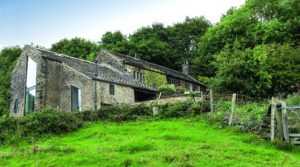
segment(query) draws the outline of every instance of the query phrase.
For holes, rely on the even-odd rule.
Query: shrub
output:
[[[296,94],[288,95],[288,96],[286,100],[287,105],[291,106],[294,105],[300,105],[300,93],[294,93]]]
[[[134,106],[127,105],[111,106],[106,106],[97,111],[99,119],[108,119],[110,120],[119,122],[131,120],[135,120],[139,118],[140,117],[151,116],[152,114],[152,112],[151,107],[146,106],[142,104]]]
[[[101,119],[102,117],[103,116],[99,115],[97,111],[87,110],[87,111],[76,113],[78,118],[81,120],[86,121],[97,121]]]
[[[168,85],[163,85],[159,87],[158,88],[159,91],[164,95],[168,95],[176,93],[176,90],[174,85],[172,84],[166,84]]]
[[[162,118],[176,117],[180,117],[190,115],[192,114],[190,110],[188,110],[189,106],[189,102],[180,102],[170,105],[165,105],[163,108],[163,110],[161,110],[160,114]]]
[[[44,109],[37,112],[35,112],[31,114],[20,119],[20,126],[23,130],[24,135],[27,136],[40,136],[44,134],[62,134],[68,132],[74,131],[82,126],[82,121],[74,114],[76,113],[66,112],[60,112],[53,109]]]
[[[199,114],[202,112],[202,107],[203,107],[202,103],[192,103],[188,108],[188,112],[186,113],[190,113],[194,115]]]
[[[16,131],[17,127],[17,119],[15,118],[10,117],[6,118],[7,117],[4,117],[0,118],[0,144],[5,142],[7,140],[12,140],[13,138],[12,133],[13,135]]]
[[[182,94],[189,91],[189,90],[183,87],[179,86],[177,86],[176,89],[176,93],[181,94]]]

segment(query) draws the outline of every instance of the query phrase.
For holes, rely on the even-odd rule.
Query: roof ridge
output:
[[[184,74],[185,75],[187,75],[181,72],[167,67],[157,64],[147,61],[141,59],[137,59],[131,56],[126,55],[124,54],[111,51],[107,51],[107,50],[105,51],[109,52],[122,55],[123,56],[134,59],[138,61],[140,61],[148,63],[156,66],[161,66],[159,67],[165,68],[172,71]]]
[[[35,48],[36,50],[41,51],[42,51],[55,54],[56,56],[65,57],[66,57],[80,61],[91,64],[95,64],[93,62],[86,60],[75,57],[60,53],[48,50],[49,49]]]
[[[167,70],[169,70],[173,72],[175,72],[188,77],[194,81],[195,82],[197,82],[203,85],[205,85],[189,75],[185,74],[184,73],[170,68],[160,65],[150,62],[140,59],[137,59],[131,56],[120,53],[115,52],[113,51],[109,51],[105,49],[102,49],[106,52],[110,54],[113,54],[117,56],[124,56],[126,58],[135,59],[133,60],[139,61],[143,63],[147,63],[154,66],[159,66],[157,67],[163,68]]]

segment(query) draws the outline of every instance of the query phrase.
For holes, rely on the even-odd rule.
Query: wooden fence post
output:
[[[158,113],[158,107],[156,106],[152,108],[153,114],[155,117]]]
[[[214,91],[210,90],[210,107],[211,113],[212,115],[214,111],[213,104],[213,92]]]
[[[161,98],[162,93],[160,92],[157,98],[157,100],[160,100]]]
[[[286,106],[286,102],[282,102],[282,109],[281,107],[282,111],[281,110],[282,114],[282,124],[283,132],[283,136],[285,140],[285,141],[289,141],[289,132],[288,128],[287,113]]]
[[[229,127],[232,123],[233,116],[234,112],[234,109],[236,97],[236,93],[235,93],[233,94],[232,95],[232,101],[231,110],[231,114],[229,120]]]
[[[275,118],[274,128],[277,127],[279,140],[282,140],[284,135],[283,132],[282,113],[283,111],[282,110],[278,110],[277,106],[278,102],[276,103],[275,101],[274,105],[275,109],[274,118],[275,116],[274,120]]]
[[[271,128],[270,135],[271,135],[270,137],[271,141],[274,141],[275,131],[275,112],[276,110],[275,99],[276,98],[272,97],[271,104]]]

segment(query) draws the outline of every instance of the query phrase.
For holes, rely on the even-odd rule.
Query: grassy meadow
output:
[[[257,166],[300,166],[300,149],[294,146],[284,146],[280,149],[280,145],[264,141],[251,134],[243,134],[238,132],[233,129],[225,128],[225,129],[207,124],[199,118],[188,118],[126,122],[122,124],[104,121],[89,124],[78,131],[60,136],[51,136],[45,137],[37,141],[29,143],[25,142],[18,146],[12,146],[4,145],[0,146],[0,166],[103,166]]]

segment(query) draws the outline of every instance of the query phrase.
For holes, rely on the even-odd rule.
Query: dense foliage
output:
[[[197,56],[196,51],[196,45],[200,40],[199,36],[202,36],[211,25],[211,23],[203,17],[199,17],[191,18],[187,17],[184,22],[165,27],[162,23],[155,23],[150,26],[140,28],[135,32],[127,37],[118,31],[114,32],[108,32],[104,34],[100,42],[102,47],[106,49],[137,57],[147,61],[166,66],[167,67],[178,70],[181,70],[181,65],[185,59],[192,60]]]
[[[99,45],[90,41],[80,38],[76,38],[78,37],[68,40],[69,39],[63,39],[56,43],[51,46],[50,50],[56,52],[83,59],[93,61],[97,52],[100,50]]]
[[[231,8],[219,23],[212,27],[202,36],[198,46],[198,55],[193,62],[197,73],[204,82],[209,83],[212,88],[234,92],[238,92],[252,96],[261,96],[265,97],[275,95],[279,93],[287,93],[295,91],[299,87],[300,79],[300,55],[299,44],[300,15],[299,10],[300,4],[298,0],[269,0],[265,1],[253,0],[247,0],[245,5],[237,9]],[[204,77],[203,76],[211,77],[211,80]]]
[[[9,48],[4,48],[0,53],[0,116],[5,113],[7,113],[9,106],[10,90],[9,92],[10,86],[10,79],[11,73],[15,65],[17,59],[20,55],[22,50],[18,47],[7,47]]]

